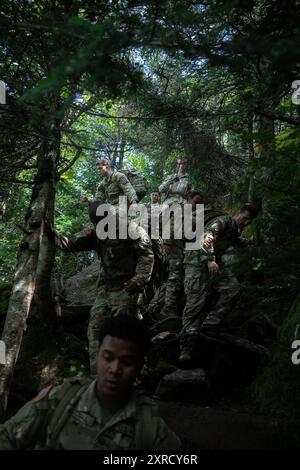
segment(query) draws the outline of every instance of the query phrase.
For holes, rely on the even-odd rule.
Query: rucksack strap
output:
[[[146,403],[141,403],[139,409],[138,414],[138,418],[135,431],[135,441],[137,450],[150,450],[154,443],[157,435],[158,423],[158,419],[153,412],[153,405]]]
[[[75,405],[79,400],[83,393],[88,387],[91,383],[91,379],[78,380],[77,381],[68,381],[64,384],[65,388],[63,396],[59,402],[50,420],[49,427],[49,436],[48,443],[50,440],[50,448],[54,448],[57,443],[58,437],[63,427],[68,420]]]

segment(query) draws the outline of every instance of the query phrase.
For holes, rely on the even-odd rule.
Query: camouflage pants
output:
[[[96,373],[96,363],[98,348],[99,331],[103,322],[109,317],[121,314],[138,315],[137,304],[139,294],[129,294],[121,288],[123,287],[110,289],[107,285],[100,285],[96,298],[90,313],[87,336],[88,336],[89,348],[90,367],[92,375]]]
[[[157,289],[154,296],[146,310],[145,318],[148,325],[153,335],[165,331],[179,332],[181,329],[181,317],[174,313],[169,313],[163,310],[165,299],[166,283],[165,283],[158,289]]]
[[[219,273],[210,276],[207,269],[207,264],[203,263],[200,267],[196,266],[187,265],[185,272],[185,284],[186,304],[183,312],[182,327],[182,333],[193,331],[201,326],[209,327],[217,326],[221,324],[226,315],[230,310],[239,292],[240,288],[238,281],[230,270],[221,266]],[[181,349],[192,350],[194,342],[191,336],[181,340]],[[217,297],[217,301],[211,309],[207,301],[212,296]]]
[[[183,248],[179,247],[174,247],[168,258],[168,276],[167,280],[165,284],[164,305],[161,312],[162,316],[173,314],[173,315],[177,313],[177,299],[183,295]]]

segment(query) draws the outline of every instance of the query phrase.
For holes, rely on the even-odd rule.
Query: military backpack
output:
[[[121,173],[125,174],[131,184],[135,190],[139,201],[143,199],[143,198],[146,194],[148,189],[148,184],[146,179],[139,171],[134,168],[130,169],[127,169],[117,170]]]

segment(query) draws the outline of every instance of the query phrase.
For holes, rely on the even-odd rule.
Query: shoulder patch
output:
[[[37,396],[32,399],[32,403],[36,403],[43,399],[48,394],[50,390],[53,386],[51,385],[43,389],[39,392]]]
[[[115,175],[115,179],[120,183],[125,184],[129,182],[129,181],[125,174],[120,172],[116,172]]]

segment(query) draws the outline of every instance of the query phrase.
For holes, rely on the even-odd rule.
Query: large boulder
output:
[[[100,262],[101,261],[97,260],[89,266],[81,271],[75,275],[66,280],[64,288],[64,292],[65,302],[68,305],[92,305],[96,297],[97,291],[97,284],[100,271]]]
[[[206,403],[210,401],[210,389],[206,373],[203,369],[195,369],[185,370],[177,369],[175,371],[165,375],[158,384],[156,391],[156,395],[162,398],[183,401],[201,403]]]

